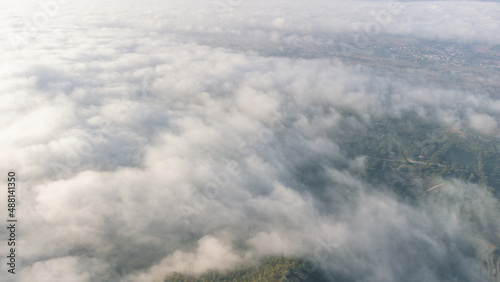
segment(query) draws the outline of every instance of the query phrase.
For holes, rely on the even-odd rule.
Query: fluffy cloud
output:
[[[460,277],[474,282],[481,278],[467,246],[474,228],[459,211],[457,202],[465,201],[485,214],[487,223],[496,226],[498,220],[486,213],[497,205],[486,191],[457,182],[448,183],[441,202],[426,202],[417,208],[399,201],[391,193],[366,183],[359,175],[365,170],[365,156],[350,156],[339,148],[338,137],[367,128],[376,117],[398,117],[407,110],[449,126],[466,125],[486,133],[498,133],[498,99],[480,92],[471,97],[471,92],[430,85],[412,85],[411,77],[418,74],[381,73],[373,68],[345,64],[335,59],[311,59],[292,56],[265,56],[281,44],[318,43],[319,34],[355,32],[371,21],[362,15],[394,8],[380,2],[331,2],[303,3],[243,1],[223,13],[209,2],[191,1],[176,4],[159,1],[93,2],[59,1],[50,8],[26,2],[9,6],[4,32],[19,44],[1,46],[4,69],[0,70],[2,155],[1,171],[14,168],[19,176],[19,220],[23,227],[19,235],[21,260],[20,281],[110,281],[114,279],[126,281],[157,279],[171,271],[199,273],[209,269],[225,269],[269,255],[308,256],[331,277],[347,281],[444,281]],[[383,33],[418,37],[498,43],[498,5],[492,3],[406,2],[399,13],[394,13]],[[33,15],[48,14],[47,22],[37,22]],[[479,191],[471,197],[465,193],[470,190]]]

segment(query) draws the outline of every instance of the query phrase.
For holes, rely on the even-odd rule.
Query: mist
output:
[[[346,150],[346,143],[361,132],[370,132],[379,120],[412,114],[445,130],[466,129],[499,136],[500,99],[497,91],[456,83],[441,85],[411,69],[400,71],[349,61],[350,56],[372,52],[370,44],[384,38],[409,38],[468,44],[500,45],[500,6],[493,2],[459,1],[388,2],[382,1],[273,1],[214,1],[89,1],[54,1],[2,3],[4,31],[9,41],[1,46],[1,90],[1,171],[15,170],[18,176],[19,266],[15,281],[160,281],[172,271],[198,275],[208,270],[227,270],[271,256],[302,257],[333,281],[485,281],[474,247],[477,235],[486,229],[499,230],[498,203],[491,191],[482,186],[457,180],[435,178],[444,186],[416,204],[406,201],[384,184],[371,183],[364,177],[368,161],[366,155]],[[464,210],[473,210],[480,220],[473,220]],[[341,43],[351,46],[347,55]],[[6,197],[1,197],[0,205],[6,206]],[[363,45],[355,36],[364,35]],[[7,238],[7,231],[2,227],[2,237]]]

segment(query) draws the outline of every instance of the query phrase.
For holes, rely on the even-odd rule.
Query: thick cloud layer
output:
[[[498,134],[500,102],[492,93],[414,83],[415,72],[397,73],[344,63],[336,57],[309,59],[296,54],[289,56],[265,56],[285,45],[325,44],[324,35],[348,37],[375,22],[381,25],[380,34],[413,36],[417,38],[499,44],[499,4],[486,2],[423,2],[411,3],[320,1],[314,3],[247,1],[214,2],[116,1],[103,2],[42,1],[42,6],[27,2],[9,3],[2,28],[12,44],[2,45],[1,81],[1,172],[15,169],[19,179],[19,281],[156,281],[173,271],[197,274],[210,269],[226,269],[270,255],[303,256],[333,279],[348,281],[480,281],[482,277],[470,245],[477,228],[460,210],[465,204],[479,215],[484,225],[498,229],[497,204],[483,188],[459,182],[447,182],[438,198],[431,198],[417,206],[409,205],[381,187],[374,187],[361,178],[368,162],[364,155],[351,156],[339,147],[344,137],[367,128],[379,117],[399,117],[408,110],[450,128],[472,128],[487,134]]]

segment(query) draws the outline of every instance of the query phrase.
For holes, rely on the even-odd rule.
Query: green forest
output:
[[[362,155],[367,156],[368,166],[364,176],[370,183],[387,185],[403,196],[418,197],[427,190],[439,184],[435,179],[457,179],[482,185],[491,190],[498,199],[500,192],[500,136],[486,135],[470,130],[446,129],[439,125],[428,122],[413,115],[407,114],[403,119],[386,119],[376,121],[372,127],[363,129],[353,132],[354,137],[342,140],[343,149],[349,153],[351,157]]]
[[[359,126],[360,119],[352,116],[358,123],[349,130],[341,130],[348,133],[342,136],[337,135],[333,137],[350,159],[364,155],[367,159],[367,168],[362,177],[376,188],[388,187],[404,199],[416,202],[429,191],[438,188],[443,180],[456,179],[481,185],[492,191],[498,199],[500,194],[500,137],[481,134],[470,130],[446,129],[440,125],[425,121],[415,115],[408,114],[401,118],[386,118],[375,121],[369,126]],[[329,281],[319,272],[308,272],[303,260],[295,258],[270,258],[255,266],[242,266],[237,269],[227,272],[210,271],[200,276],[195,277],[179,273],[174,273],[165,278],[164,282],[177,281],[283,281]]]
[[[246,281],[265,282],[278,281],[282,282],[289,281],[315,281],[319,282],[328,281],[319,271],[310,270],[304,260],[292,258],[275,257],[273,258],[269,258],[254,266],[246,265],[234,270],[223,273],[224,272],[210,271],[198,277],[190,276],[179,273],[174,273],[165,278],[163,282],[225,282]]]

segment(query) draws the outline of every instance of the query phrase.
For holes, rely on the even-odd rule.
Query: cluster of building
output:
[[[475,56],[472,51],[459,45],[455,47],[443,47],[439,46],[431,49],[424,46],[408,45],[410,46],[396,46],[388,47],[389,52],[393,54],[395,58],[417,62],[438,63],[445,63],[458,66],[477,64]]]

